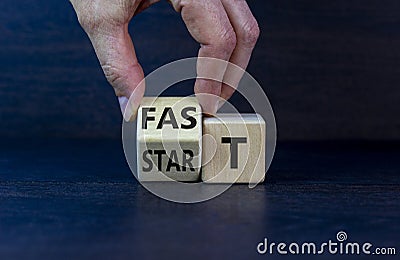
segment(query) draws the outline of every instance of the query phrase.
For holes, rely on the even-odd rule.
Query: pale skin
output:
[[[78,20],[89,37],[92,43],[105,75],[107,79],[114,89],[119,101],[125,120],[131,121],[135,118],[137,110],[144,93],[145,84],[139,84],[144,78],[144,74],[136,55],[134,45],[128,31],[128,24],[136,14],[142,11],[160,0],[70,0],[77,14]],[[197,56],[215,58],[228,61],[246,70],[246,68],[259,35],[259,28],[257,22],[247,4],[245,0],[171,0],[172,7],[180,13],[185,24],[192,37],[201,45]],[[202,79],[197,78],[194,89],[204,112],[211,115],[216,113],[220,105],[220,98],[226,100],[231,97],[243,74],[228,66],[217,69],[209,64],[198,64],[198,75],[200,74],[199,70],[204,70],[202,73],[215,75],[216,71],[220,74],[218,78],[228,79],[229,85],[214,80]],[[211,95],[201,96],[202,92]]]

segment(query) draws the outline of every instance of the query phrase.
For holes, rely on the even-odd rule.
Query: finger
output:
[[[89,36],[91,40],[104,73],[109,83],[113,86],[115,93],[119,98],[122,112],[126,121],[130,121],[134,119],[141,100],[144,94],[145,86],[142,82],[144,78],[143,70],[137,59],[133,43],[128,32],[128,27],[126,24],[123,28],[115,29],[113,35],[111,35],[100,33]],[[130,103],[126,101],[130,99]],[[122,30],[118,32],[117,30]]]
[[[237,41],[236,46],[230,58],[229,62],[239,66],[228,65],[223,81],[227,83],[222,85],[221,94],[221,98],[226,100],[230,98],[239,84],[244,72],[248,65],[253,50],[259,36],[259,28],[257,22],[245,0],[221,0],[235,32]]]
[[[74,7],[77,12],[79,21],[89,37],[91,41],[104,73],[109,83],[113,86],[115,93],[118,97],[123,115],[125,120],[130,121],[135,117],[137,110],[144,93],[144,84],[139,84],[144,79],[144,73],[137,59],[133,43],[128,31],[128,24],[138,6],[112,5],[106,10],[96,2],[91,3],[86,6],[80,6],[84,1],[72,1]],[[127,102],[132,94],[131,102]]]
[[[226,69],[226,62],[221,67],[221,63],[213,62],[209,59],[201,59],[201,57],[210,57],[228,61],[236,45],[236,37],[227,15],[220,0],[209,0],[207,1],[171,1],[175,9],[181,12],[182,17],[190,33],[196,41],[200,43],[200,49],[198,54],[199,58],[197,62],[197,71],[198,77],[195,83],[195,92],[205,113],[210,114],[215,114],[218,108],[218,101],[221,91],[222,83],[217,81],[222,79]],[[211,77],[217,80],[201,79]],[[208,95],[201,95],[203,93]]]

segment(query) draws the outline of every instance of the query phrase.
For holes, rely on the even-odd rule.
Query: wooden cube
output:
[[[137,147],[138,177],[140,181],[180,181],[187,182],[196,181],[200,179],[201,157],[201,142],[202,128],[201,107],[195,97],[160,97],[156,98],[144,98],[138,111],[137,126]]]
[[[264,181],[265,177],[265,151],[266,129],[265,122],[261,116],[257,114],[218,114],[214,117],[204,118],[203,123],[202,157],[203,161],[202,171],[201,175],[204,182],[213,183],[256,183]]]

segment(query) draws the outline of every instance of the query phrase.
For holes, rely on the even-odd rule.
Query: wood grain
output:
[[[137,150],[138,176],[141,181],[198,181],[200,174],[201,156],[200,152],[201,148],[201,136],[202,132],[201,119],[202,118],[200,105],[195,97],[187,97],[183,98],[175,97],[165,97],[153,98],[145,97],[142,102],[138,112],[137,135]]]
[[[203,138],[203,153],[202,180],[208,183],[255,183],[264,181],[265,175],[265,143],[266,129],[265,122],[261,116],[256,114],[218,114],[214,118],[204,118],[203,123],[203,135],[208,138]]]

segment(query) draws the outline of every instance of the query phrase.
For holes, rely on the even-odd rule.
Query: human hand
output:
[[[144,93],[144,84],[139,84],[144,78],[144,74],[136,56],[134,46],[128,31],[128,25],[133,16],[160,0],[70,0],[77,14],[78,19],[91,41],[106,77],[109,82],[113,87],[118,98],[125,120],[129,121],[135,118],[137,110]],[[199,57],[209,57],[228,61],[246,70],[246,68],[259,35],[258,25],[245,0],[171,0],[174,9],[180,13],[192,37],[200,44]],[[230,83],[229,85],[213,80],[198,78],[195,83],[194,90],[205,113],[210,114],[215,114],[219,107],[219,97],[227,100],[234,92],[242,76],[241,72],[231,66],[226,66],[217,68],[199,59],[197,69],[198,74],[213,75]],[[203,93],[214,95],[200,95]]]

